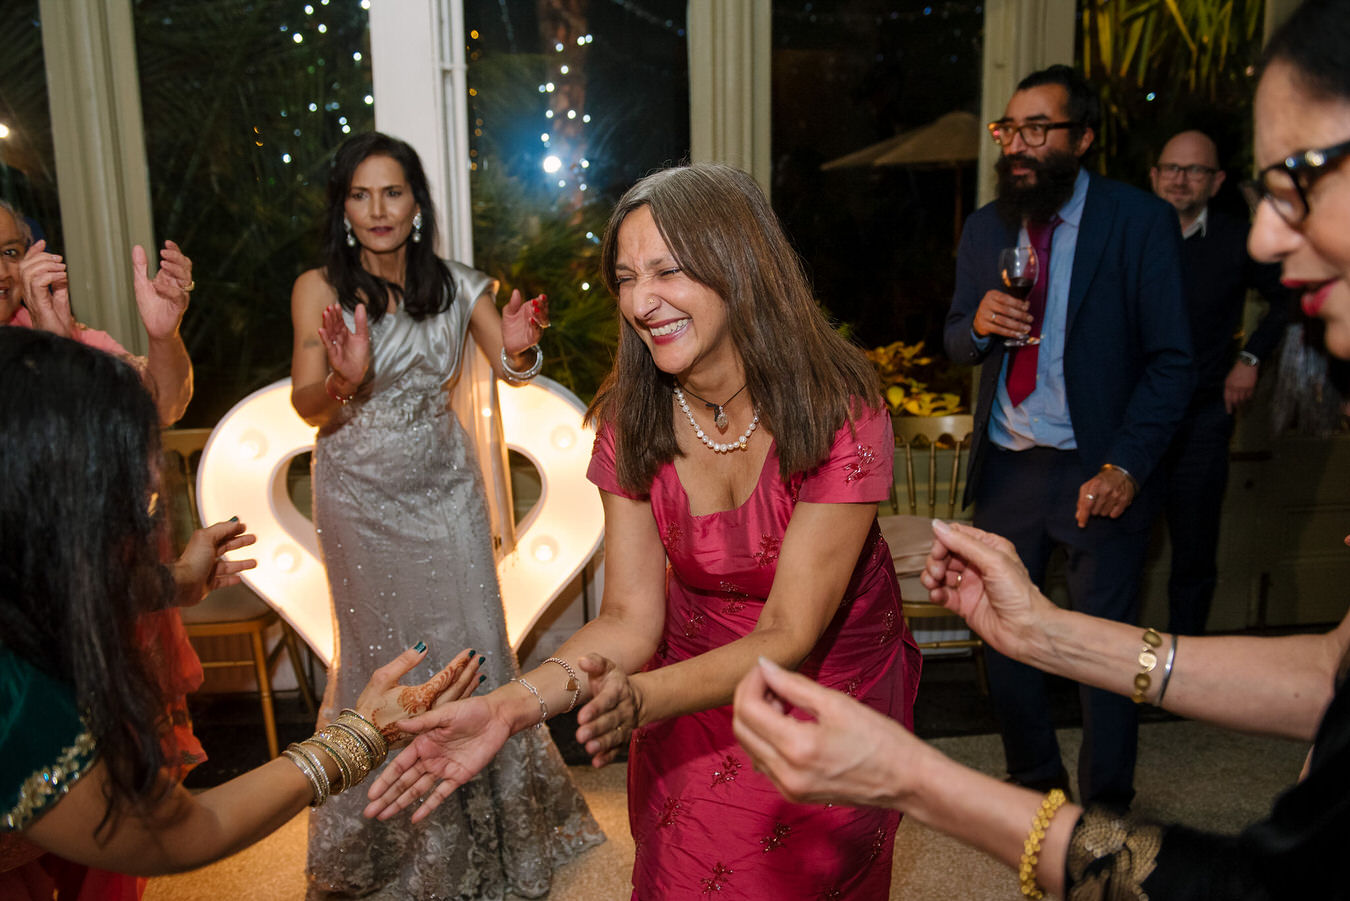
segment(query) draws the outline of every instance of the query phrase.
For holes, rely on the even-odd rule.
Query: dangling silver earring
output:
[[[349,220],[344,215],[343,223],[346,235],[345,239],[347,246],[355,248],[358,242],[353,233],[352,226]]]
[[[419,210],[414,216],[412,221],[413,229],[411,239],[414,243],[419,243],[422,238],[422,217]]]

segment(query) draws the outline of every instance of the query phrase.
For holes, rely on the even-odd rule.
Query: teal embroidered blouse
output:
[[[96,757],[94,742],[79,714],[73,691],[0,645],[0,832],[22,830],[56,804],[93,763]]]

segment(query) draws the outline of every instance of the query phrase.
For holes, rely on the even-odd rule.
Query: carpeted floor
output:
[[[1296,778],[1307,750],[1298,744],[1231,734],[1147,709],[1140,734],[1136,811],[1212,830],[1235,831],[1262,815],[1275,795]],[[233,857],[195,872],[151,880],[146,901],[214,901],[220,899],[291,901],[304,897],[305,812],[270,837]],[[987,858],[915,823],[903,822],[896,838],[892,899],[998,901],[1018,897],[1015,875]],[[1002,754],[987,700],[977,689],[969,660],[928,661],[916,710],[916,732],[955,759],[995,776],[1002,776]],[[604,901],[629,898],[633,845],[627,830],[623,764],[619,763],[599,770],[576,764],[571,771],[610,840],[558,874],[550,901]],[[212,785],[265,761],[266,749],[258,719],[256,699],[222,698],[194,704],[195,726],[213,760],[193,773],[188,783],[201,787]],[[1076,686],[1054,679],[1050,686],[1061,743],[1072,773],[1080,739]],[[277,707],[282,743],[307,737],[312,727],[300,701],[283,697]],[[585,764],[571,737],[572,723],[559,723],[554,733],[568,763]]]

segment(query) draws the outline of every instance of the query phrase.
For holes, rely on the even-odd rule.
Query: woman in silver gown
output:
[[[487,690],[507,683],[518,671],[507,640],[482,477],[465,432],[449,407],[447,387],[457,379],[470,332],[499,377],[518,384],[538,373],[540,328],[548,323],[545,298],[524,302],[517,291],[499,314],[494,301],[495,283],[486,274],[435,257],[436,220],[421,162],[410,145],[377,132],[352,137],[338,150],[329,180],[323,267],[303,273],[293,286],[292,406],[319,430],[313,462],[314,519],[333,597],[337,644],[320,720],[350,705],[372,670],[392,652],[424,639],[433,647],[472,646],[482,655]],[[549,891],[553,870],[603,838],[545,730],[519,735],[493,765],[426,822],[375,822],[361,818],[361,793],[339,796],[311,814],[308,859],[309,897],[501,899],[509,895],[540,897]]]

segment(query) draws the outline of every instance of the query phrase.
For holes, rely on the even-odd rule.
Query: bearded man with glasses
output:
[[[1180,233],[1173,210],[1148,192],[1090,174],[1080,164],[1095,139],[1101,104],[1081,75],[1068,66],[1053,66],[1023,78],[1001,118],[988,127],[1000,147],[997,199],[968,218],[958,251],[956,285],[943,339],[954,361],[982,366],[965,503],[974,503],[974,525],[1011,539],[1033,580],[1044,587],[1049,558],[1056,547],[1064,549],[1069,598],[1076,610],[1118,621],[1137,619],[1139,582],[1152,522],[1161,505],[1162,479],[1155,474],[1192,395],[1194,371],[1180,265]],[[986,648],[990,689],[1002,734],[1010,781],[1040,790],[1068,787],[1042,674]],[[1125,809],[1132,802],[1137,733],[1136,709],[1130,699],[1083,687],[1080,694],[1085,728],[1077,781],[1083,799]],[[1039,245],[1039,278],[1024,301],[1003,289],[998,261],[1002,248]],[[1005,345],[1007,339],[1031,335],[1040,343],[1021,347]]]
[[[1183,236],[1182,267],[1197,368],[1197,390],[1164,462],[1168,532],[1171,544],[1171,562],[1168,586],[1170,632],[1195,636],[1204,633],[1217,581],[1217,556],[1221,508],[1228,477],[1228,454],[1235,410],[1253,396],[1262,361],[1270,359],[1282,337],[1292,297],[1280,284],[1279,266],[1253,262],[1246,250],[1248,224],[1226,214],[1209,203],[1225,181],[1215,142],[1201,131],[1187,130],[1174,135],[1164,146],[1150,174],[1153,191],[1176,210]],[[1237,338],[1248,291],[1254,289],[1268,302],[1268,311],[1239,352]]]

